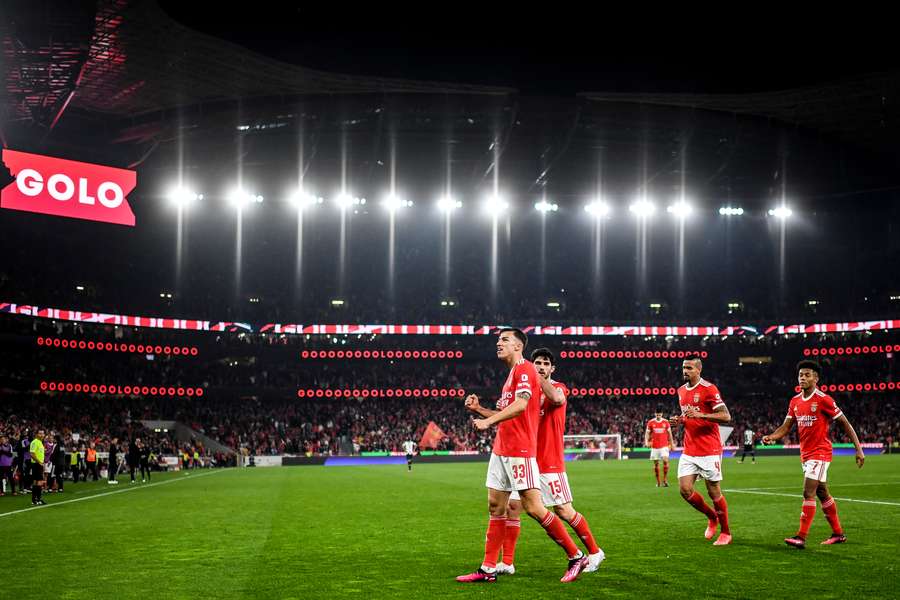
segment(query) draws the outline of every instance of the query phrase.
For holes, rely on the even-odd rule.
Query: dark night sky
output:
[[[408,78],[514,87],[527,94],[570,96],[581,91],[723,93],[763,92],[825,83],[853,76],[898,68],[897,55],[873,33],[864,45],[850,41],[850,31],[837,36],[821,28],[765,23],[736,30],[743,17],[729,19],[726,25],[698,25],[690,32],[671,24],[665,30],[636,21],[636,17],[603,19],[520,13],[496,19],[492,25],[484,15],[455,10],[451,17],[436,14],[402,26],[384,17],[349,16],[288,6],[248,12],[245,8],[218,6],[214,15],[180,2],[164,1],[160,3],[171,16],[190,28],[233,42],[276,59],[303,66],[351,74]],[[589,20],[598,24],[589,28],[570,24]],[[528,24],[518,24],[526,16]]]

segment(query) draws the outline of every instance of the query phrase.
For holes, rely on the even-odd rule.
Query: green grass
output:
[[[781,540],[797,530],[800,498],[727,492],[735,543],[729,547],[714,547],[701,536],[706,521],[680,498],[676,487],[656,489],[648,461],[575,462],[568,465],[576,507],[586,515],[608,558],[599,571],[567,586],[559,582],[566,560],[535,522],[524,522],[517,554],[517,574],[490,585],[458,585],[453,577],[476,567],[481,561],[486,522],[485,463],[418,465],[408,474],[404,466],[271,468],[157,476],[153,482],[173,481],[107,496],[0,517],[0,538],[15,576],[4,578],[0,596],[62,598],[381,598],[558,597],[649,598],[897,598],[900,594],[897,548],[900,537],[900,458],[871,456],[862,470],[855,469],[851,457],[837,457],[829,473],[835,497],[895,503],[890,505],[837,501],[850,542],[829,548],[817,544],[830,533],[821,511],[812,526],[810,548],[802,552],[786,547]],[[725,461],[725,489],[772,488],[771,493],[796,494],[803,479],[797,457],[765,457],[756,465]],[[65,494],[46,497],[51,504],[129,488],[126,476],[115,490],[103,484],[69,485]],[[0,498],[0,514],[31,506],[29,497]],[[675,462],[669,480],[675,481]]]

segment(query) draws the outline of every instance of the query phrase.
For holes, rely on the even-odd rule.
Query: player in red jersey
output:
[[[497,356],[511,369],[497,404],[497,412],[485,418],[472,420],[474,427],[481,431],[499,423],[490,459],[486,482],[488,493],[490,519],[486,537],[484,558],[481,567],[475,572],[457,577],[460,582],[494,582],[497,576],[497,562],[505,536],[508,501],[512,491],[519,491],[525,511],[543,527],[550,538],[564,549],[570,562],[561,582],[574,581],[589,563],[588,557],[578,549],[559,518],[544,507],[541,497],[539,472],[537,462],[537,437],[540,412],[541,379],[532,363],[522,357],[528,338],[520,329],[507,328],[500,331],[497,343]],[[479,398],[473,395],[466,399],[467,406]]]
[[[683,423],[685,429],[683,449],[678,468],[679,485],[682,497],[696,509],[707,516],[708,524],[704,535],[708,540],[714,538],[717,525],[722,529],[714,545],[720,546],[730,544],[732,540],[728,519],[727,503],[721,491],[722,471],[722,445],[719,433],[719,425],[731,422],[731,416],[716,386],[701,377],[702,362],[698,355],[683,361],[683,376],[686,382],[678,391],[681,415],[669,418],[672,425]],[[700,494],[694,490],[694,484],[698,476],[705,480],[709,497],[713,501],[714,509],[707,505]]]
[[[763,444],[770,444],[786,436],[796,420],[800,444],[802,465],[805,478],[799,531],[795,536],[784,539],[785,543],[799,549],[805,548],[805,541],[815,514],[816,503],[814,499],[818,496],[825,517],[832,528],[832,535],[821,543],[827,545],[841,543],[847,541],[838,516],[836,503],[830,495],[826,483],[827,473],[832,457],[832,447],[829,435],[829,426],[831,421],[839,422],[855,446],[857,466],[862,468],[865,457],[855,430],[832,398],[817,388],[821,369],[814,361],[801,361],[798,365],[798,380],[801,392],[792,398],[785,420],[777,430],[762,438]]]
[[[565,432],[568,389],[563,383],[553,380],[552,375],[555,371],[555,356],[548,348],[537,348],[530,356],[541,379],[541,416],[538,429],[537,460],[540,473],[541,496],[544,506],[552,507],[557,516],[567,522],[583,542],[588,552],[588,564],[583,571],[592,572],[598,569],[605,556],[597,544],[585,517],[572,508],[572,497],[565,468],[563,436]],[[503,559],[497,566],[498,574],[515,574],[514,555],[520,528],[521,501],[518,492],[511,493],[507,514],[507,525],[502,550]],[[480,406],[476,399],[466,404],[468,409],[482,416],[489,416],[497,412]]]
[[[651,447],[650,461],[653,461],[657,487],[668,487],[667,477],[669,468],[669,451],[674,449],[674,442],[669,421],[663,418],[663,410],[658,407],[654,419],[648,420],[645,432],[645,447]],[[661,480],[659,464],[662,459],[664,471]]]

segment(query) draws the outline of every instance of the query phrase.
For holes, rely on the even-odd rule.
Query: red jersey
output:
[[[499,456],[534,458],[537,454],[537,431],[540,418],[540,400],[541,392],[538,373],[530,361],[522,359],[514,365],[503,387],[501,395],[496,404],[496,410],[501,411],[514,401],[516,394],[527,393],[530,397],[526,410],[517,417],[501,422],[498,427],[493,446],[493,453]]]
[[[669,437],[670,425],[668,420],[664,419],[657,421],[655,417],[647,422],[647,428],[651,433],[651,448],[656,449],[669,447]]]
[[[787,416],[797,422],[802,461],[815,460],[832,461],[832,446],[829,434],[829,428],[831,421],[843,415],[832,397],[816,389],[808,399],[804,399],[802,392],[791,399]]]
[[[701,419],[692,418],[684,420],[685,433],[684,438],[684,454],[693,457],[722,455],[722,445],[720,437],[718,424]],[[708,414],[725,405],[721,398],[720,392],[714,384],[701,379],[696,386],[690,387],[686,384],[682,385],[678,390],[679,401],[682,413],[690,406],[701,413]]]
[[[558,473],[565,472],[564,455],[563,450],[564,446],[563,439],[566,423],[566,411],[567,399],[562,405],[555,405],[541,393],[541,402],[540,419],[538,428],[537,455],[537,461],[540,473]],[[566,399],[569,394],[568,388],[562,383],[551,380],[551,384],[556,388],[562,391]]]

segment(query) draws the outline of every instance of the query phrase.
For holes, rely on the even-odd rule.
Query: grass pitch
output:
[[[404,466],[263,468],[158,475],[152,484],[130,486],[125,476],[118,488],[99,483],[68,485],[65,493],[45,496],[51,506],[30,511],[30,497],[0,498],[0,534],[8,561],[1,596],[61,598],[454,598],[484,597],[653,598],[899,598],[900,578],[897,568],[900,524],[900,457],[874,456],[859,471],[850,457],[836,457],[828,475],[849,542],[843,545],[819,546],[830,530],[820,510],[813,524],[807,551],[786,547],[781,539],[797,531],[802,475],[798,457],[762,457],[756,465],[725,459],[724,472],[734,540],[731,547],[714,547],[702,537],[705,519],[679,498],[676,481],[677,462],[672,463],[669,488],[657,489],[648,461],[573,462],[568,465],[575,507],[585,515],[608,558],[599,571],[568,585],[558,582],[565,569],[565,557],[535,522],[524,519],[516,560],[517,574],[486,585],[456,584],[454,577],[479,566],[486,527],[485,463],[416,465],[410,474]]]

